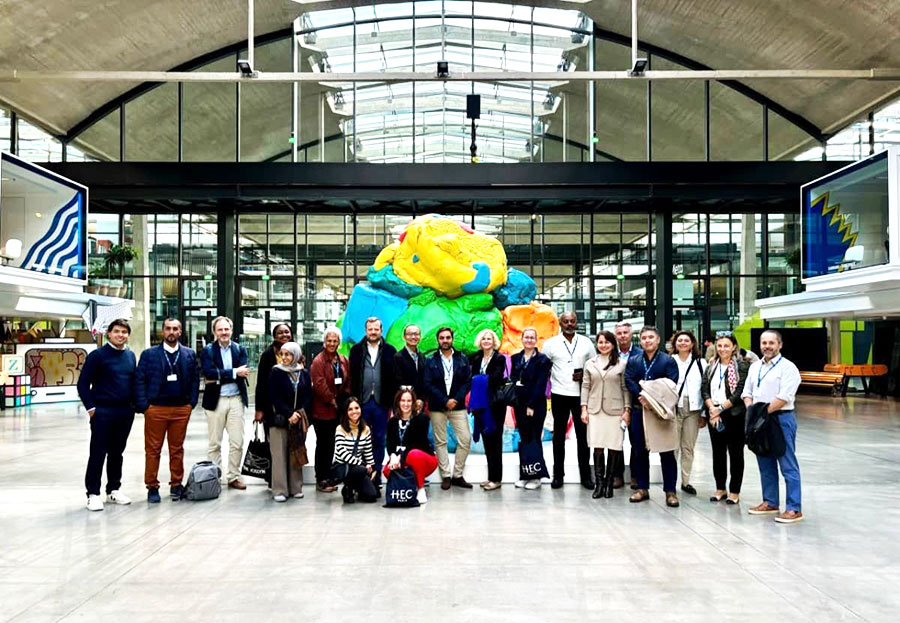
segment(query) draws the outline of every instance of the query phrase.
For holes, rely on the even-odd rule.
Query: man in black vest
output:
[[[160,503],[158,472],[163,443],[168,438],[170,478],[170,494],[173,500],[180,499],[183,493],[184,451],[183,446],[191,413],[197,403],[199,394],[199,369],[194,351],[180,344],[179,340],[182,334],[182,324],[177,318],[167,318],[163,325],[163,344],[143,350],[137,368],[135,382],[135,393],[137,410],[144,413],[145,461],[145,484],[148,491],[147,498],[149,503]]]
[[[371,317],[366,320],[366,340],[354,345],[350,351],[351,393],[360,400],[362,407],[362,416],[371,429],[376,470],[375,483],[379,485],[385,453],[388,413],[391,407],[396,387],[394,380],[394,358],[396,354],[394,347],[384,342],[382,335],[382,321],[376,317]]]

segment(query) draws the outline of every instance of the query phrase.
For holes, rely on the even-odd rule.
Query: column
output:
[[[151,345],[151,337],[152,315],[150,307],[150,296],[149,277],[134,277],[133,281],[132,294],[135,304],[131,321],[132,331],[130,341],[130,348],[138,354]],[[133,261],[133,275],[150,275],[149,256],[150,248],[148,230],[148,216],[135,214],[132,217],[133,244],[137,252],[137,256]]]
[[[741,276],[739,286],[739,325],[752,317],[755,311],[756,287],[756,278],[752,276],[756,273],[756,240],[755,233],[756,215],[751,213],[741,215],[740,272]]]

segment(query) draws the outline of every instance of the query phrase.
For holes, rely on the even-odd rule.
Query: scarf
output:
[[[279,363],[273,367],[288,373],[294,385],[298,382],[300,371],[302,367],[299,362],[300,361],[301,351],[299,344],[295,342],[287,342],[281,346],[281,350],[285,350],[291,353],[293,357],[291,364],[287,365]]]

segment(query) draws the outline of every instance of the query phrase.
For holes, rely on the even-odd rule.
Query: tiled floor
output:
[[[759,498],[758,471],[749,451],[742,506],[728,507],[707,502],[712,489],[708,436],[701,432],[693,481],[701,493],[695,498],[683,496],[681,509],[666,509],[661,489],[654,487],[651,502],[632,506],[620,490],[614,499],[594,501],[579,485],[525,492],[508,485],[494,492],[430,489],[430,503],[416,510],[391,510],[365,505],[343,506],[338,494],[318,494],[308,486],[306,499],[275,505],[259,483],[244,492],[227,491],[215,502],[146,504],[142,485],[143,451],[142,419],[138,415],[125,458],[125,489],[136,503],[91,514],[85,510],[82,485],[88,438],[87,418],[74,406],[37,407],[0,416],[0,620],[29,621],[339,621],[589,621],[896,620],[900,604],[900,404],[886,399],[802,397],[798,452],[803,477],[804,523],[787,527],[745,513]],[[198,410],[188,430],[187,464],[205,455],[206,419]]]

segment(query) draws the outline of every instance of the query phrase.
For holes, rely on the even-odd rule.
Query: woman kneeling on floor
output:
[[[394,398],[393,414],[387,426],[387,451],[389,455],[389,462],[384,469],[384,476],[388,477],[391,471],[403,467],[408,467],[414,472],[418,486],[417,500],[421,504],[427,503],[427,498],[424,486],[425,478],[437,468],[437,461],[434,448],[428,437],[429,423],[428,415],[416,411],[417,397],[412,389],[407,388],[399,390]]]
[[[361,502],[370,503],[377,501],[378,493],[372,480],[375,473],[373,449],[371,431],[361,416],[362,412],[359,400],[354,397],[349,397],[343,406],[340,423],[335,431],[334,467],[346,465],[346,473],[342,478],[344,485],[341,491],[345,503],[354,503],[357,499]]]

